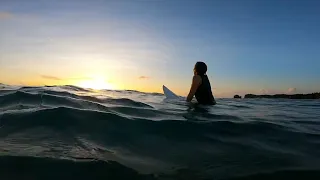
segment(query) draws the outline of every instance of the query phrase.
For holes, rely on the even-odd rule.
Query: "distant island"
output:
[[[235,95],[234,98],[242,99],[240,98],[243,98],[239,95]]]
[[[319,93],[303,94],[291,94],[293,95],[283,94],[267,95],[261,95],[247,94],[243,97],[246,98],[279,98],[296,99],[320,99],[320,93],[318,92]]]

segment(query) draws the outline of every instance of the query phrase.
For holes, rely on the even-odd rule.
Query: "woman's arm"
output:
[[[188,93],[187,100],[185,101],[189,102],[191,101],[196,92],[202,81],[201,77],[199,75],[195,75],[193,78],[192,83],[189,94]]]

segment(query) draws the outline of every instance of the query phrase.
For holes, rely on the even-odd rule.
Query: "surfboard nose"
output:
[[[163,89],[164,95],[167,97],[165,98],[175,99],[179,97],[165,86],[163,84]]]

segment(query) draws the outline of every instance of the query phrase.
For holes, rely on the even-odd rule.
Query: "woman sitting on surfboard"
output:
[[[203,62],[197,62],[194,67],[193,72],[194,70],[194,74],[190,91],[188,96],[187,97],[187,102],[190,102],[193,98],[193,96],[195,96],[199,104],[212,105],[216,104],[216,102],[212,94],[210,82],[206,74],[207,70],[207,65]]]

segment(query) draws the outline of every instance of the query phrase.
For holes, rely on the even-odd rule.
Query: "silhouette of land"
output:
[[[239,99],[243,98],[239,95],[235,95],[234,98],[241,98]]]
[[[291,94],[293,95],[283,94],[267,95],[261,95],[247,94],[243,97],[246,98],[279,98],[296,99],[320,99],[320,93],[318,92],[319,93],[303,94]]]

